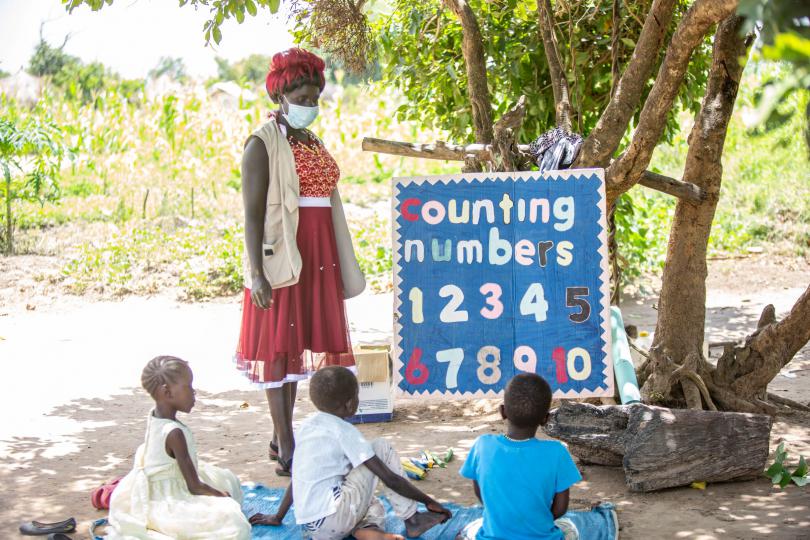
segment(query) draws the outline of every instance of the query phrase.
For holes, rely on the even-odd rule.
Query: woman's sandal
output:
[[[32,521],[24,523],[19,527],[19,531],[22,535],[33,536],[44,536],[53,533],[71,533],[76,531],[76,521],[74,518],[70,518],[61,522],[51,523],[44,523],[36,521]]]
[[[278,455],[278,462],[280,467],[276,468],[275,472],[277,476],[292,477],[292,458],[286,461]]]
[[[268,456],[271,461],[278,461],[279,459],[279,448],[276,444],[271,441],[269,444],[268,451]]]

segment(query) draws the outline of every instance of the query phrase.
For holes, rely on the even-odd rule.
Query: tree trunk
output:
[[[476,142],[480,143],[489,144],[493,142],[493,126],[491,108],[491,101],[489,96],[486,67],[486,57],[483,45],[483,38],[475,15],[466,0],[444,0],[445,5],[460,19],[462,27],[462,52],[466,63],[467,87],[472,113],[473,124],[476,136]]]
[[[767,385],[810,338],[810,288],[802,295],[784,320],[777,323],[772,305],[765,309],[754,333],[740,346],[728,346],[715,369],[703,356],[707,265],[706,258],[708,240],[721,186],[723,145],[737,92],[747,46],[751,40],[739,37],[740,17],[730,17],[719,25],[715,40],[713,62],[702,107],[689,138],[689,148],[683,180],[697,185],[707,196],[701,203],[679,201],[674,216],[663,275],[657,325],[649,362],[640,374],[643,380],[642,395],[647,402],[683,405],[695,409],[720,409],[775,414],[777,406],[767,402]]]
[[[537,5],[539,20],[538,26],[543,43],[551,80],[553,94],[555,102],[556,124],[567,132],[571,132],[571,111],[568,81],[561,62],[556,34],[553,14],[550,0],[537,0]]]
[[[739,33],[742,19],[731,16],[720,24],[716,34],[712,65],[703,104],[689,137],[689,146],[683,179],[699,186],[707,196],[700,204],[677,204],[671,230],[659,304],[659,313],[650,365],[651,372],[642,389],[642,396],[650,402],[678,402],[682,397],[690,408],[702,408],[699,384],[694,377],[679,376],[688,372],[705,379],[710,368],[701,354],[704,337],[707,265],[706,260],[708,240],[718,200],[722,176],[721,160],[726,132],[732,112],[743,67],[746,43]]]

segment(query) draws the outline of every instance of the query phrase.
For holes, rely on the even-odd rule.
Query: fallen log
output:
[[[685,409],[669,409],[638,404],[623,406],[595,406],[581,403],[563,402],[561,406],[552,412],[545,430],[548,435],[566,442],[573,454],[585,463],[624,467],[627,487],[632,491],[652,491],[704,481],[711,483],[752,479],[761,476],[766,467],[772,418],[767,415],[721,412]]]

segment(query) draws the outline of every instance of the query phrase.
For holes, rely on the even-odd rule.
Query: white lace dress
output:
[[[145,441],[136,451],[134,469],[122,479],[111,497],[108,532],[106,538],[110,540],[249,540],[251,527],[241,510],[242,492],[237,477],[230,471],[198,461],[195,443],[190,428],[177,421],[158,418],[149,413]],[[191,495],[176,460],[167,454],[165,447],[166,436],[178,427],[186,437],[189,454],[202,481],[219,490],[229,493],[232,497],[222,497]]]

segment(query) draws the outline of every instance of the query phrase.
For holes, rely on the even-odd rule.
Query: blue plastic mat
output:
[[[448,521],[431,529],[420,538],[424,540],[453,540],[458,532],[468,523],[482,516],[482,508],[479,506],[467,508],[451,503],[444,505],[453,512],[453,517]],[[258,512],[267,514],[275,512],[285,492],[279,488],[269,488],[258,484],[254,486],[243,486],[244,497],[243,510],[248,517]],[[302,538],[299,527],[295,523],[294,506],[283,520],[283,526],[276,527],[266,526],[254,526],[252,530],[252,539],[298,540]],[[405,528],[403,522],[394,515],[386,499],[382,497],[382,501],[386,509],[385,531],[405,535]],[[424,508],[420,503],[419,510],[424,512]]]
[[[617,524],[614,520],[613,505],[604,504],[592,511],[570,511],[563,517],[570,518],[578,527],[581,540],[612,540],[617,538]],[[448,502],[445,506],[453,512],[453,517],[447,522],[431,529],[419,538],[426,540],[454,540],[456,534],[472,521],[481,517],[483,510],[480,506],[464,507]],[[258,484],[254,486],[243,486],[244,497],[243,510],[248,517],[256,513],[274,513],[284,495],[284,490],[279,488],[269,488]],[[295,524],[294,506],[283,520],[283,526],[276,527],[266,526],[253,526],[251,539],[300,540],[302,536],[299,527]],[[382,496],[382,501],[386,509],[385,531],[405,535],[404,523],[394,515],[387,500]],[[420,503],[419,510],[424,512],[424,508]]]

